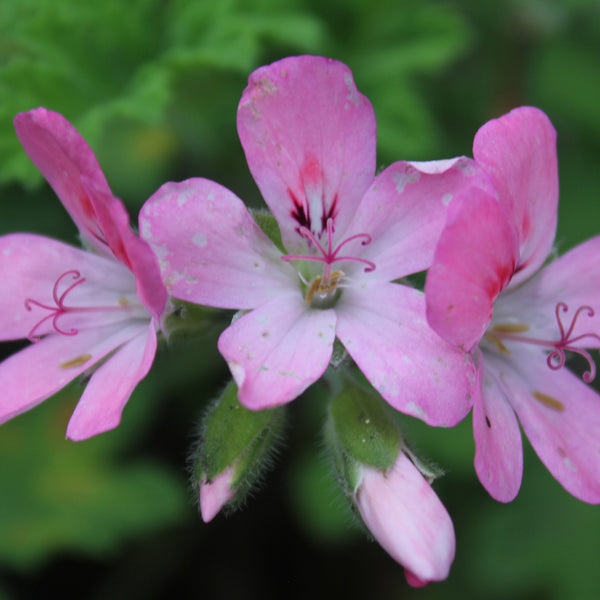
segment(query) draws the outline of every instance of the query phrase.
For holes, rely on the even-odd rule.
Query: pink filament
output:
[[[578,308],[574,315],[570,325],[566,332],[559,313],[565,313],[569,310],[567,303],[561,302],[556,304],[555,313],[561,339],[557,341],[540,340],[523,336],[508,332],[494,332],[495,337],[523,342],[531,344],[554,348],[547,357],[547,363],[549,368],[553,370],[558,370],[564,366],[566,360],[565,351],[571,351],[581,356],[588,362],[589,370],[585,371],[583,375],[584,381],[588,383],[594,380],[596,373],[596,366],[589,352],[581,348],[574,347],[573,344],[582,339],[589,338],[593,338],[600,341],[600,335],[594,332],[586,333],[571,338],[577,320],[583,311],[587,311],[587,317],[593,317],[595,313],[592,307],[585,305]]]
[[[325,270],[323,279],[326,281],[330,273],[330,267],[333,263],[341,261],[354,261],[366,264],[365,272],[369,272],[374,271],[376,267],[375,263],[362,258],[350,256],[338,256],[338,254],[343,247],[350,242],[362,238],[361,245],[365,246],[371,243],[372,239],[370,235],[365,233],[356,234],[344,240],[338,244],[334,251],[332,247],[333,223],[332,218],[327,218],[327,250],[325,250],[321,244],[310,230],[304,226],[300,226],[298,230],[301,236],[315,244],[323,256],[301,255],[292,255],[282,256],[281,259],[287,262],[294,260],[305,260],[323,262],[327,265]]]

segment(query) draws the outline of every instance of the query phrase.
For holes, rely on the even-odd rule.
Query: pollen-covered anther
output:
[[[307,304],[310,305],[312,302],[315,294],[323,297],[334,292],[342,278],[346,275],[343,271],[335,270],[330,273],[328,280],[326,281],[320,275],[315,277],[308,289],[305,298]]]
[[[555,314],[560,336],[560,340],[543,340],[520,335],[531,328],[525,324],[512,324],[512,323],[496,325],[487,333],[487,337],[494,343],[502,353],[510,353],[501,340],[507,340],[516,341],[541,346],[551,349],[547,357],[548,367],[553,370],[558,370],[563,367],[566,361],[565,351],[573,352],[583,357],[588,363],[589,369],[583,373],[583,380],[588,383],[594,380],[596,373],[596,365],[589,352],[573,344],[583,339],[588,339],[592,338],[600,341],[600,335],[594,332],[587,332],[571,338],[579,317],[582,313],[591,318],[595,315],[594,309],[588,305],[580,306],[576,311],[567,330],[563,324],[560,313],[566,313],[569,309],[567,304],[563,302],[558,302],[555,308]]]

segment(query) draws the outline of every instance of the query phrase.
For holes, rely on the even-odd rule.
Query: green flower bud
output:
[[[237,387],[232,381],[227,386],[219,399],[210,407],[200,427],[200,438],[193,460],[192,484],[199,492],[200,508],[203,520],[208,523],[226,505],[230,508],[237,508],[244,500],[252,487],[268,467],[280,441],[285,423],[285,409],[281,407],[260,411],[251,411],[240,404],[237,398]]]

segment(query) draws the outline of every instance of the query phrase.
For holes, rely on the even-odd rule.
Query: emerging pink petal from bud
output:
[[[360,480],[355,495],[355,501],[364,522],[380,545],[399,563],[404,566],[408,583],[414,587],[420,587],[430,582],[446,579],[455,554],[455,537],[452,522],[447,511],[427,481],[407,456],[401,452],[392,467],[385,473],[368,466],[360,466]]]
[[[202,519],[206,523],[210,522],[220,511],[235,495],[235,491],[230,487],[234,477],[235,463],[210,481],[204,479],[200,485],[200,489],[199,493],[200,499],[200,507]]]

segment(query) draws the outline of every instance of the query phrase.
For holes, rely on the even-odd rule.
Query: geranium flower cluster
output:
[[[284,59],[253,72],[238,107],[237,127],[248,165],[270,212],[255,220],[243,201],[221,184],[200,177],[163,185],[141,208],[139,238],[131,229],[123,204],[114,197],[89,146],[62,116],[42,108],[17,115],[14,126],[25,151],[50,183],[80,231],[84,251],[38,235],[13,234],[0,237],[0,334],[3,340],[26,338],[33,343],[0,364],[0,422],[31,408],[83,373],[90,379],[67,428],[67,437],[79,441],[118,426],[127,400],[154,360],[158,336],[174,300],[240,311],[217,343],[234,380],[205,418],[193,477],[205,522],[240,498],[279,435],[282,408],[323,376],[335,379],[325,436],[337,475],[352,506],[382,547],[405,568],[408,582],[416,586],[446,578],[454,556],[455,535],[450,517],[430,485],[438,473],[412,452],[398,426],[399,412],[436,426],[453,427],[472,410],[475,445],[475,468],[482,484],[497,501],[509,502],[518,494],[523,469],[519,422],[545,466],[570,494],[588,503],[600,503],[600,398],[589,385],[597,371],[589,349],[600,347],[600,236],[555,259],[552,252],[557,219],[558,184],[555,131],[545,113],[523,106],[485,124],[474,137],[473,156],[426,162],[396,162],[376,174],[376,121],[371,103],[357,89],[348,67],[323,57],[303,56]],[[424,293],[408,284],[405,277],[428,270]],[[570,371],[565,363],[574,355],[586,362],[582,377]],[[352,375],[358,368],[371,385],[369,390]],[[340,347],[349,358],[340,362]]]

